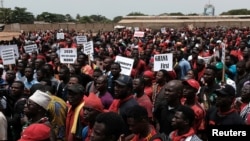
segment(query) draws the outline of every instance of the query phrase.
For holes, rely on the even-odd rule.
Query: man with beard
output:
[[[69,105],[68,106],[68,110],[66,120],[66,140],[71,141],[82,141],[82,137],[81,132],[84,126],[84,123],[82,119],[83,113],[83,108],[84,102],[83,97],[85,89],[84,88],[81,84],[74,84],[68,87],[68,93],[67,97]]]
[[[174,130],[172,126],[171,125],[172,119],[174,116],[176,110],[181,104],[181,100],[183,88],[183,85],[181,80],[172,80],[168,82],[164,88],[164,99],[166,102],[167,103],[162,103],[160,106],[155,109],[154,114],[154,118],[156,123],[156,127],[159,132],[164,134],[167,135],[172,131]]]
[[[121,75],[118,79],[115,80],[114,99],[115,98],[109,108],[109,111],[116,112],[123,117],[124,121],[126,121],[126,110],[131,107],[138,104],[133,95],[132,94],[132,78],[129,76],[125,75]],[[125,135],[125,136],[130,134],[129,130],[127,126],[127,131]]]
[[[216,107],[209,109],[208,113],[207,122],[208,125],[243,125],[245,124],[244,120],[243,120],[235,109],[231,107],[235,97],[235,89],[230,85],[227,84],[222,86],[220,87],[222,88],[215,90],[216,95],[217,93]]]
[[[241,96],[237,98],[236,99],[235,103],[234,104],[235,108],[239,110],[237,111],[241,114],[240,115],[245,121],[249,126],[250,122],[248,118],[250,117],[250,81],[247,81],[246,84],[244,84],[243,88],[241,90]]]

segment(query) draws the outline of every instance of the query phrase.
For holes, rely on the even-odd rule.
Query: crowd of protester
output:
[[[24,32],[18,37],[10,41],[0,41],[0,46],[16,44],[20,55],[15,64],[5,66],[0,59],[0,98],[0,140],[17,141],[41,141],[60,141],[142,141],[158,140],[181,141],[187,139],[193,141],[208,140],[207,132],[208,126],[225,125],[250,125],[250,30],[247,26],[242,28],[236,27],[190,28],[183,27],[178,29],[168,28],[164,31],[147,28],[138,29],[144,32],[144,37],[134,37],[134,31],[129,28],[117,29],[94,34],[90,32],[78,32],[74,30],[55,30]],[[164,70],[154,71],[154,54],[173,53],[173,66],[171,71]],[[60,48],[77,48],[77,59],[74,64],[64,64],[60,62]],[[84,46],[76,43],[76,36],[85,35],[89,41],[93,41],[94,45],[93,61],[82,50]],[[134,62],[130,76],[121,73],[121,65],[115,61],[117,56],[132,58]],[[31,53],[26,53],[23,46],[37,43],[38,50]],[[57,32],[64,32],[64,39],[56,39]]]

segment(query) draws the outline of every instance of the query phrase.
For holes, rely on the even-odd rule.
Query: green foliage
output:
[[[9,8],[0,8],[0,23],[8,24],[11,23],[12,10]]]
[[[221,13],[220,15],[250,15],[250,10],[244,9],[235,9],[233,10],[229,10],[231,11]]]
[[[176,12],[178,13],[171,13],[168,15],[173,16],[184,16],[184,14],[180,12]]]
[[[24,8],[15,7],[13,11],[12,9],[11,16],[11,23],[19,23],[26,24],[30,24],[34,23],[34,19],[35,19],[33,14],[30,12],[25,11],[28,9]]]
[[[190,16],[199,16],[199,14],[195,13],[191,13],[186,15]]]
[[[122,20],[123,17],[121,16],[116,16],[115,18],[114,16],[113,22],[116,23],[117,23],[121,20]]]
[[[138,12],[132,12],[127,15],[128,16],[146,16],[148,15]]]
[[[108,23],[112,22],[117,23],[124,17],[121,16],[114,17],[112,21],[104,16],[100,15],[80,16],[80,14],[77,14],[75,19],[69,14],[64,15],[46,12],[44,12],[34,17],[33,13],[29,12],[28,12],[26,8],[15,7],[14,9],[8,8],[0,8],[0,23],[9,24],[14,23],[31,24],[35,22],[33,21],[42,21],[52,23],[68,22],[89,23]],[[244,9],[233,9],[235,10],[230,10],[226,12],[221,13],[221,15],[250,15],[250,10]],[[175,12],[177,13],[164,13],[158,15],[160,16],[185,16],[184,14],[180,12]],[[145,14],[140,12],[132,12],[127,15],[128,16],[149,16]],[[189,16],[195,16],[200,14],[195,13],[186,14]]]

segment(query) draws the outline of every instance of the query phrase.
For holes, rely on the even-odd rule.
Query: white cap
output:
[[[222,41],[220,40],[218,40],[215,42],[220,44]]]
[[[28,98],[31,100],[36,103],[42,107],[43,107],[46,111],[51,100],[51,97],[46,93],[39,90],[36,90],[35,93],[34,93]]]
[[[0,69],[4,69],[4,67],[1,63],[0,65]]]

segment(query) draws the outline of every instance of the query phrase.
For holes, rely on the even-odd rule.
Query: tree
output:
[[[235,9],[233,10],[229,10],[231,11],[221,13],[220,15],[249,15],[250,13],[250,11],[246,9]]]
[[[199,14],[195,13],[191,13],[186,15],[190,16],[199,16]]]
[[[184,14],[180,12],[176,12],[178,13],[171,13],[168,15],[173,16],[184,16]]]
[[[36,20],[41,21],[49,22],[52,20],[49,19],[52,14],[53,13],[45,12],[40,13],[42,14],[37,15]]]
[[[65,17],[65,21],[68,22],[74,22],[75,21],[71,15],[70,14],[66,14]]]
[[[104,16],[98,15],[91,15],[90,18],[91,18],[93,22],[98,23],[107,23],[111,21]]]
[[[11,23],[11,18],[12,14],[13,10],[12,12],[11,8],[0,8],[0,23],[9,24]]]
[[[121,20],[122,20],[123,17],[121,16],[117,16],[113,18],[113,22],[116,23],[117,23]]]
[[[82,16],[79,21],[81,23],[93,23],[92,19],[90,17],[86,16]]]
[[[15,7],[11,15],[11,22],[14,23],[18,23],[29,24],[34,23],[34,19],[35,21],[34,15],[30,12],[25,11],[28,9],[25,8]]]
[[[139,12],[132,12],[127,15],[128,16],[148,16],[144,14]]]
[[[58,23],[62,22],[71,21],[73,20],[71,16],[68,14],[68,15],[66,14],[65,16],[61,14],[56,14],[47,12],[43,12],[43,13],[37,16],[37,20],[39,21],[43,21],[51,23]]]
[[[79,21],[81,17],[80,14],[77,14],[76,16],[76,20]]]

